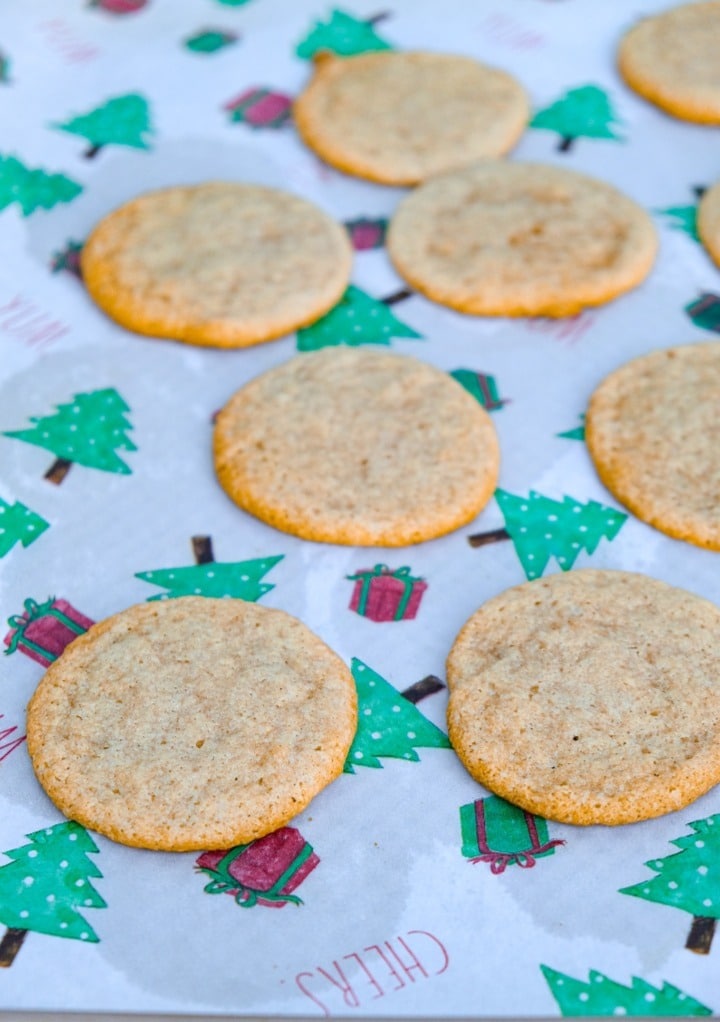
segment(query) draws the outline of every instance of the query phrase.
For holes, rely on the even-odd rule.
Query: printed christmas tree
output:
[[[5,53],[0,51],[0,83],[5,84],[10,83],[10,68],[11,64],[10,59]]]
[[[218,29],[202,29],[184,40],[185,47],[192,52],[204,54],[214,53],[236,42],[238,38],[236,33]]]
[[[283,555],[232,562],[216,562],[213,557],[210,537],[195,536],[192,541],[197,561],[195,565],[136,573],[135,577],[154,585],[165,588],[166,592],[149,597],[150,601],[193,595],[220,598],[225,597],[238,598],[254,603],[275,586],[261,581],[270,570],[283,559]]]
[[[494,411],[503,407],[507,400],[500,398],[497,382],[493,376],[462,368],[450,372],[450,375],[460,383],[487,411]]]
[[[712,1010],[667,982],[657,988],[637,977],[632,977],[631,985],[625,986],[594,970],[590,970],[588,982],[581,981],[541,964],[541,970],[563,1016],[579,1017],[590,1016],[691,1016],[712,1015]]]
[[[90,143],[90,147],[85,153],[85,157],[92,158],[106,145],[110,144],[148,150],[149,146],[146,136],[152,135],[148,103],[142,95],[135,93],[130,93],[113,98],[84,114],[76,116],[65,122],[51,125],[58,129],[84,138]]]
[[[344,767],[345,773],[354,773],[356,766],[383,768],[379,758],[396,758],[416,762],[420,760],[416,748],[451,748],[449,740],[443,732],[422,715],[413,702],[406,699],[387,681],[359,659],[353,658],[351,668],[358,695],[358,728]]]
[[[693,205],[682,205],[666,207],[658,210],[658,212],[665,217],[674,228],[685,233],[698,243],[700,241],[697,229],[697,204]]]
[[[16,502],[11,505],[0,498],[0,558],[4,557],[13,547],[16,543],[20,543],[24,548],[36,541],[49,526],[48,522],[20,502]]]
[[[28,216],[38,209],[50,209],[59,203],[70,202],[82,192],[82,186],[60,173],[51,173],[41,169],[30,169],[15,157],[0,154],[0,211],[14,203],[18,203],[23,216]]]
[[[691,914],[693,919],[685,947],[699,954],[709,954],[717,921],[720,916],[720,814],[716,814],[689,824],[693,833],[671,841],[680,851],[663,858],[649,861],[644,864],[658,874],[646,881],[621,889],[622,893],[678,908]]]
[[[0,943],[0,966],[7,967],[11,965],[29,931],[97,943],[99,939],[80,911],[86,908],[106,908],[106,903],[90,884],[90,878],[101,878],[102,874],[88,856],[99,850],[85,829],[77,823],[70,820],[27,835],[31,843],[4,853],[13,861],[0,868],[0,921],[8,928]]]
[[[330,346],[373,344],[390,345],[392,338],[420,338],[420,334],[397,318],[387,306],[387,302],[373,298],[352,284],[347,290],[340,302],[323,317],[307,327],[297,330],[297,347],[299,351],[309,351]]]
[[[108,388],[91,392],[76,394],[70,403],[58,405],[56,413],[43,417],[31,417],[32,427],[24,430],[5,432],[6,436],[48,449],[56,455],[56,460],[46,473],[45,478],[58,485],[64,478],[73,463],[113,473],[130,474],[131,470],[118,454],[118,450],[133,451],[137,449],[126,434],[132,427],[125,414],[130,409],[115,389]]]
[[[594,85],[586,85],[568,90],[563,96],[546,108],[538,111],[529,122],[530,127],[556,132],[561,137],[558,146],[559,151],[567,152],[578,137],[623,141],[613,128],[619,123],[609,98],[604,90]]]
[[[359,19],[339,9],[333,9],[327,22],[316,22],[308,34],[296,47],[296,54],[303,59],[311,59],[320,52],[328,51],[344,57],[366,52],[392,49],[393,47],[376,33],[374,26],[384,15],[365,20]]]
[[[585,414],[580,414],[580,424],[572,429],[557,434],[558,437],[568,439],[583,441],[585,440]]]
[[[17,725],[12,725],[4,728],[1,722],[4,715],[0,713],[0,763],[5,759],[26,740],[26,735],[17,733],[18,729]]]
[[[494,494],[505,519],[505,528],[470,536],[469,543],[476,547],[508,539],[512,541],[528,581],[542,576],[550,560],[554,558],[563,571],[571,569],[580,553],[593,554],[602,539],[611,540],[615,538],[628,516],[622,512],[602,505],[592,500],[584,504],[567,495],[559,502],[531,490],[527,497],[518,496],[499,489]]]

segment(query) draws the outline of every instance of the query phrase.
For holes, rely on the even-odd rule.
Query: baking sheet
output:
[[[113,390],[127,407],[129,449],[118,450],[129,472],[109,472],[74,464],[58,485],[47,480],[53,452],[8,436],[0,436],[0,498],[8,511],[20,504],[40,520],[13,512],[16,538],[0,559],[0,614],[5,621],[44,610],[37,645],[64,634],[61,617],[98,619],[164,591],[142,575],[197,564],[193,537],[209,537],[216,563],[254,562],[261,602],[297,615],[357,670],[374,672],[391,698],[431,676],[443,683],[445,657],[460,626],[484,600],[527,577],[510,540],[472,546],[467,537],[503,528],[503,515],[495,499],[470,526],[442,539],[401,550],[363,550],[302,542],[255,521],[231,504],[215,482],[210,453],[213,414],[242,383],[318,341],[293,335],[248,351],[212,351],[132,335],[107,320],[89,301],[75,272],[77,248],[100,215],[150,187],[220,178],[276,184],[312,200],[356,232],[353,286],[379,301],[403,288],[382,247],[382,228],[404,191],[360,182],[326,167],[300,144],[285,111],[309,75],[309,62],[296,51],[317,23],[332,27],[332,7],[313,0],[193,0],[57,4],[35,0],[3,9],[0,30],[2,157],[13,158],[14,190],[0,192],[0,433],[23,430],[84,394]],[[411,740],[394,734],[372,768],[357,762],[291,824],[297,847],[311,846],[314,866],[291,892],[303,903],[245,905],[222,891],[212,894],[195,855],[129,850],[94,834],[85,867],[96,905],[76,908],[97,939],[71,939],[30,928],[10,966],[0,969],[0,1010],[299,1016],[536,1016],[720,1010],[716,940],[704,954],[686,949],[693,911],[620,891],[658,877],[649,865],[689,847],[678,885],[689,885],[694,844],[720,816],[718,791],[665,818],[616,829],[568,827],[503,809],[468,777],[444,741],[446,690],[433,684],[417,703],[398,695]],[[562,321],[466,318],[413,295],[385,307],[396,320],[381,341],[464,377],[491,409],[502,448],[500,487],[509,493],[621,510],[593,472],[582,438],[582,413],[598,380],[627,359],[660,347],[713,339],[713,300],[720,277],[691,232],[699,190],[714,182],[720,169],[717,130],[673,121],[631,93],[614,72],[614,49],[625,26],[667,4],[536,0],[442,4],[393,0],[388,7],[352,0],[344,30],[353,45],[370,33],[389,46],[464,52],[515,73],[529,91],[534,113],[567,102],[526,132],[511,158],[544,161],[601,176],[650,210],[662,241],[656,267],[642,287],[602,308]],[[63,820],[34,781],[23,741],[25,706],[44,669],[21,643],[0,665],[0,883],[50,827],[49,853],[36,879],[57,896]],[[615,535],[579,552],[574,565],[638,570],[719,601],[717,555],[667,538],[629,516]],[[487,824],[485,850],[461,826],[471,812]],[[394,621],[371,617],[398,613],[387,584],[413,595]],[[702,897],[720,899],[712,869]],[[276,872],[283,864],[275,852],[265,857]],[[591,109],[577,99],[590,87]],[[561,569],[551,556],[544,574]]]

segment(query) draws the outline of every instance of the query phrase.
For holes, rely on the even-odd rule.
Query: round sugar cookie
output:
[[[290,193],[256,185],[227,182],[210,182],[194,186],[174,187],[146,193],[118,208],[99,222],[84,245],[81,258],[82,275],[90,295],[107,314],[129,330],[205,346],[236,348],[268,341],[316,320],[338,302],[348,284],[353,258],[346,230],[315,205]]]
[[[240,507],[279,529],[309,540],[363,546],[404,546],[442,535],[472,520],[491,498],[498,475],[499,451],[494,425],[481,405],[448,374],[416,359],[366,348],[337,347],[300,355],[251,381],[230,399],[217,418],[214,439],[215,468],[221,485]]]
[[[380,51],[341,59],[326,52],[316,62],[313,77],[294,105],[294,120],[302,139],[326,161],[345,172],[390,185],[413,185],[437,173],[483,158],[501,156],[511,149],[525,129],[530,110],[523,86],[508,73],[463,56],[439,53]]]
[[[717,57],[720,40],[720,0],[710,2],[686,3],[641,20],[622,37],[618,50],[618,68],[626,83],[636,92],[668,113],[684,120],[708,124],[720,124],[720,68]]]
[[[586,438],[588,450],[602,481],[618,500],[642,520],[670,536],[713,550],[720,550],[720,342],[707,342],[659,350],[628,362],[610,374],[592,394],[586,417]]]
[[[530,812],[565,823],[620,825],[654,817],[686,806],[720,780],[720,609],[706,600],[643,575],[616,571],[580,570],[532,581],[506,591],[485,603],[465,624],[454,643],[447,662],[449,738],[469,773],[489,790]]]
[[[720,182],[717,182],[704,193],[698,206],[697,219],[697,228],[700,239],[706,250],[716,264],[720,267]]]
[[[281,611],[234,599],[184,597],[134,606],[99,623],[74,641],[47,671],[28,706],[27,744],[38,780],[57,807],[69,818],[126,845],[169,851],[226,848],[253,840],[279,828],[302,811],[319,791],[340,774],[356,728],[356,691],[346,665],[300,621]]]
[[[657,247],[656,233],[649,216],[635,203],[609,184],[566,169],[547,165],[489,160],[430,180],[410,193],[399,205],[390,223],[387,239],[388,252],[400,275],[413,287],[431,299],[462,312],[483,315],[560,317],[577,313],[585,307],[604,303],[639,284],[651,270]]]

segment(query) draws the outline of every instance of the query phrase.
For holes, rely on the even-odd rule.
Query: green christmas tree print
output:
[[[10,82],[10,69],[11,63],[9,58],[5,53],[0,51],[0,83],[6,84]]]
[[[568,151],[578,137],[622,141],[614,129],[618,121],[609,98],[604,90],[594,85],[586,85],[569,90],[559,99],[548,107],[537,112],[529,123],[529,127],[556,132],[560,137],[558,149],[564,152]]]
[[[557,434],[558,437],[568,439],[583,441],[585,440],[585,414],[580,414],[580,424],[572,429]]]
[[[644,864],[658,874],[648,880],[619,890],[624,894],[675,907],[691,914],[693,919],[685,947],[697,953],[709,954],[717,921],[720,916],[720,813],[689,824],[693,833],[671,841],[680,851],[663,858],[648,861]]]
[[[486,410],[491,411],[499,410],[507,401],[499,396],[498,386],[494,377],[467,369],[461,369],[450,371],[450,375],[460,383]]]
[[[90,883],[90,878],[99,878],[103,875],[87,855],[99,852],[97,847],[85,829],[77,822],[67,821],[27,835],[31,843],[4,853],[13,861],[0,868],[0,921],[8,928],[0,944],[0,967],[11,965],[28,931],[97,943],[99,939],[81,913],[81,909],[106,907],[106,903]]]
[[[20,502],[16,502],[11,505],[0,499],[0,558],[4,557],[18,541],[25,548],[36,540],[49,526],[48,522]]]
[[[87,158],[95,157],[103,146],[110,144],[119,145],[148,150],[149,146],[146,136],[152,135],[149,108],[146,99],[139,94],[131,93],[110,99],[100,106],[84,114],[76,116],[65,122],[51,125],[60,130],[85,138],[90,144],[90,148],[84,153]]]
[[[137,449],[125,433],[133,428],[125,415],[129,408],[115,389],[109,388],[92,392],[76,394],[70,403],[57,406],[56,413],[45,417],[31,417],[32,427],[24,430],[5,432],[6,436],[48,449],[56,455],[57,459],[44,476],[56,484],[60,483],[73,463],[113,473],[130,474],[131,470],[119,456],[117,450],[133,451]]]
[[[19,205],[23,216],[28,216],[38,209],[50,209],[59,203],[70,202],[82,192],[82,186],[61,173],[49,173],[41,169],[30,169],[14,156],[0,154],[0,211],[15,202]]]
[[[285,555],[278,556],[226,563],[211,561],[194,565],[136,573],[136,577],[151,584],[165,588],[166,592],[149,597],[150,601],[193,595],[219,598],[226,597],[242,599],[254,603],[275,586],[260,581]]]
[[[236,42],[238,37],[235,33],[222,30],[210,29],[198,31],[184,41],[185,47],[192,52],[206,54],[214,53]]]
[[[383,768],[379,758],[398,758],[416,762],[420,759],[415,748],[451,748],[449,740],[443,732],[423,716],[413,703],[409,701],[388,682],[359,659],[353,658],[351,668],[358,695],[358,728],[344,767],[345,773],[354,773],[356,766]]]
[[[419,338],[421,335],[395,317],[385,302],[375,299],[357,287],[350,285],[340,302],[323,317],[307,327],[297,330],[297,347],[299,351],[309,351],[331,346],[373,344],[390,345],[392,338]]]
[[[558,502],[531,490],[528,497],[518,496],[499,489],[494,494],[505,519],[505,528],[468,537],[470,544],[476,547],[507,539],[511,539],[528,580],[539,578],[553,557],[564,572],[571,569],[582,550],[591,556],[603,538],[610,540],[615,538],[628,516],[624,513],[591,501],[584,505],[568,495]]]
[[[556,1001],[563,1017],[608,1016],[693,1016],[712,1015],[712,1010],[667,982],[658,988],[634,976],[629,987],[612,980],[598,971],[590,970],[588,982],[581,981],[541,964],[541,970]]]
[[[375,32],[374,26],[382,16],[366,20],[358,19],[340,9],[333,9],[327,22],[316,22],[308,34],[296,47],[296,54],[303,59],[311,59],[320,51],[328,51],[341,56],[350,56],[366,52],[388,50],[394,48]]]
[[[657,212],[666,218],[672,227],[685,233],[698,243],[700,241],[697,229],[697,204],[692,205],[686,205],[672,206],[660,209]]]

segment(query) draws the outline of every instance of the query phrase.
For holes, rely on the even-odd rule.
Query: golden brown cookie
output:
[[[186,597],[134,606],[99,623],[74,641],[47,671],[28,707],[27,743],[37,777],[51,799],[65,815],[123,844],[167,851],[226,848],[258,838],[278,828],[300,813],[317,793],[341,773],[356,728],[356,693],[349,669],[316,635],[289,614],[239,600]]]
[[[442,535],[472,520],[490,499],[496,483],[499,459],[497,438],[490,417],[475,399],[448,374],[413,358],[365,348],[338,347],[300,355],[253,380],[231,398],[218,416],[214,439],[215,468],[221,485],[239,506],[269,524],[308,540],[352,545],[403,546]]]
[[[90,295],[107,314],[129,330],[199,345],[231,348],[263,343],[314,321],[336,304],[349,282],[353,254],[345,229],[316,206],[290,193],[256,185],[227,182],[211,182],[195,186],[167,188],[142,195],[106,216],[91,233],[82,251],[82,275]]]
[[[482,606],[466,623],[452,647],[447,664],[449,737],[465,767],[483,786],[530,812],[567,823],[619,825],[649,818],[682,808],[720,781],[720,609],[709,601],[643,575],[614,571],[580,570],[539,579],[505,591]]]
[[[636,204],[609,184],[566,169],[546,165],[489,160],[430,180],[413,191],[401,202],[391,221],[387,238],[388,252],[399,273],[410,285],[433,300],[462,312],[483,315],[560,317],[574,314],[586,307],[601,304],[638,285],[649,273],[656,253],[657,237],[649,216]]]
[[[626,363],[608,376],[591,396],[586,419],[586,441],[591,456],[601,479],[611,492],[639,518],[668,535],[714,550],[720,550],[720,342],[706,342],[656,351]]]
[[[720,182],[718,182],[705,192],[698,206],[697,219],[697,229],[701,242],[716,264],[720,267]]]
[[[708,124],[720,124],[720,66],[716,57],[720,38],[720,1],[685,3],[641,20],[623,36],[618,49],[618,68],[627,84],[635,91],[665,111],[684,120]]]
[[[467,57],[442,53],[382,51],[341,58],[324,52],[316,61],[313,77],[294,105],[295,122],[302,139],[326,161],[349,174],[392,185],[409,185],[478,159],[501,156],[512,148],[526,127],[530,108],[523,88],[512,75]]]

